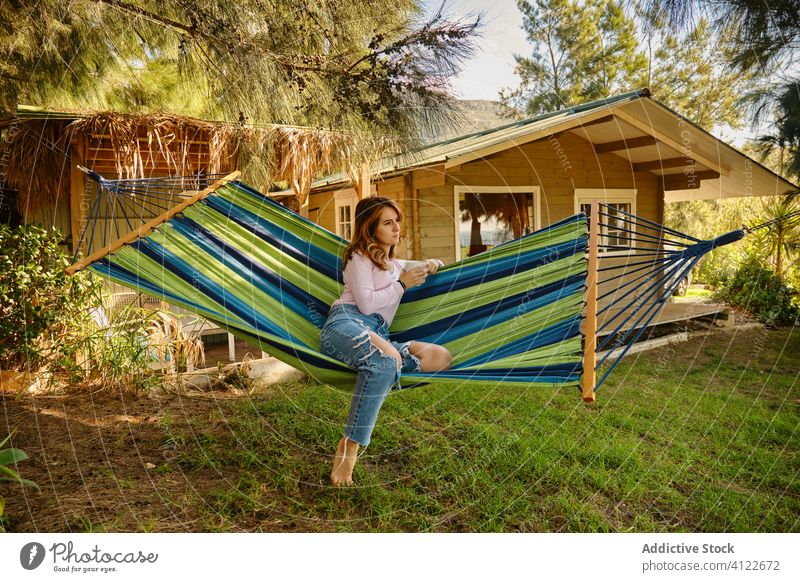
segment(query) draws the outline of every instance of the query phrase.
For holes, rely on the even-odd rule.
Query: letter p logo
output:
[[[45,549],[43,545],[37,542],[32,542],[24,545],[20,552],[20,562],[23,568],[27,570],[33,570],[40,566],[45,557]]]

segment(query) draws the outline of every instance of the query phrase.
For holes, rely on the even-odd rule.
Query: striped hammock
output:
[[[355,370],[319,352],[319,334],[331,304],[342,292],[341,256],[348,242],[295,213],[237,180],[219,181],[111,245],[70,267],[71,272],[85,267],[110,280],[197,313],[271,355],[325,383],[353,387]],[[581,326],[587,270],[587,218],[581,214],[442,268],[422,286],[410,289],[404,296],[389,332],[393,341],[418,340],[444,345],[454,355],[452,368],[442,372],[405,374],[401,379],[403,388],[426,383],[513,382],[543,386],[577,386],[583,368]],[[121,196],[124,188],[146,188],[147,184],[101,181],[101,186]]]

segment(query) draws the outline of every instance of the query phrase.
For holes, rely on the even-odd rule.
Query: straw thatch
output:
[[[29,120],[11,124],[5,128],[2,141],[3,159],[7,160],[4,174],[6,187],[19,191],[18,207],[21,213],[33,212],[40,208],[53,205],[60,196],[68,199],[70,183],[70,164],[65,152],[69,151],[69,136],[65,129],[69,122],[61,120],[50,122],[43,120]]]
[[[349,133],[284,126],[255,127],[206,121],[183,116],[162,114],[140,115],[105,112],[82,112],[71,119],[18,119],[6,123],[3,144],[7,151],[6,185],[20,193],[18,204],[22,212],[30,212],[52,206],[60,196],[69,197],[71,167],[78,164],[92,168],[92,149],[86,155],[72,147],[81,137],[87,141],[103,136],[112,149],[116,175],[108,178],[137,178],[164,175],[188,175],[198,172],[217,173],[240,169],[246,180],[266,190],[279,183],[287,183],[295,191],[301,206],[307,198],[313,179],[321,174],[342,170],[356,178],[364,164],[378,159],[389,147],[388,140]],[[202,168],[199,163],[198,144],[203,144]]]
[[[226,135],[230,132],[227,126],[187,117],[172,115],[133,115],[102,112],[85,116],[71,123],[68,129],[71,138],[78,134],[89,136],[108,135],[115,155],[117,178],[138,178],[147,176],[154,159],[162,159],[171,175],[183,175],[198,171],[192,164],[190,149],[193,144],[208,141],[208,159],[204,170],[208,173],[219,173],[229,156]],[[138,140],[144,131],[145,142]]]

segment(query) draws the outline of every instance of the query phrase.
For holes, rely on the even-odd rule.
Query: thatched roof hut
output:
[[[331,131],[278,125],[259,127],[218,122],[170,114],[139,114],[70,110],[47,110],[31,107],[20,107],[14,116],[0,119],[0,190],[15,197],[17,210],[26,222],[36,221],[59,226],[75,247],[78,232],[85,220],[86,202],[91,196],[91,185],[77,166],[85,166],[108,178],[141,178],[226,173],[240,169],[245,179],[265,191],[276,188],[286,191],[287,187],[297,196],[299,210],[304,208],[313,179],[323,173],[344,169],[357,185],[362,179],[362,168],[367,158],[380,156],[384,142]]]

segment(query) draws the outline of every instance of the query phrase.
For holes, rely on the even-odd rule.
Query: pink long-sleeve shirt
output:
[[[406,262],[399,259],[390,259],[392,270],[385,271],[377,267],[370,259],[359,252],[355,252],[347,263],[343,271],[343,276],[345,287],[341,297],[332,304],[332,306],[344,303],[356,305],[361,312],[368,315],[377,313],[381,315],[388,324],[392,322],[405,289],[398,281]]]

